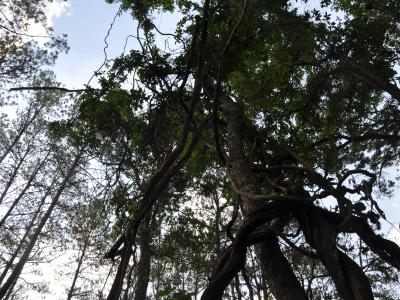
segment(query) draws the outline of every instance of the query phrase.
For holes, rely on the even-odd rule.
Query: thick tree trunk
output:
[[[370,300],[374,299],[372,290],[368,279],[360,267],[350,258],[344,253],[338,249],[336,244],[337,234],[337,230],[335,226],[331,224],[324,218],[317,214],[304,212],[305,219],[300,218],[301,225],[307,241],[312,247],[316,249],[321,261],[324,265],[335,283],[336,289],[343,299],[348,300]]]
[[[0,299],[4,299],[3,298],[13,286],[19,277],[26,262],[27,262],[33,248],[37,240],[41,233],[43,228],[47,222],[54,208],[58,202],[62,193],[66,187],[75,170],[79,163],[81,158],[81,154],[78,154],[69,169],[50,204],[41,220],[33,234],[25,250],[7,280],[4,284],[0,289]]]
[[[140,236],[140,258],[138,268],[138,275],[136,283],[135,293],[134,300],[145,300],[146,298],[150,275],[150,268],[151,256],[150,249],[151,235],[151,231],[149,227],[150,223],[150,217],[146,217],[143,224],[142,224]]]
[[[13,299],[10,297],[14,296],[14,293],[13,291],[15,286],[17,282],[18,281],[15,281],[12,286],[7,293],[4,298],[4,300],[6,300]],[[16,291],[15,291],[16,294],[18,292]]]
[[[272,293],[277,300],[307,299],[306,293],[295,276],[289,263],[284,256],[279,246],[278,239],[275,234],[271,233],[272,234],[260,243],[256,245],[257,254],[261,262],[261,268],[262,274],[268,285]]]
[[[252,199],[249,195],[260,194],[260,189],[258,185],[257,180],[251,171],[244,152],[242,140],[243,124],[243,108],[240,104],[231,102],[225,102],[223,106],[223,111],[228,121],[228,158],[227,163],[232,182],[242,194],[242,198],[244,205],[245,213],[255,210],[265,202]],[[304,290],[295,276],[289,263],[279,248],[278,240],[275,234],[271,233],[260,243],[256,244],[256,251],[261,263],[262,274],[269,286],[274,296],[278,300],[303,300],[308,299]]]
[[[118,267],[112,286],[107,297],[107,300],[119,300],[123,285],[126,272],[128,268],[129,262],[131,258],[132,252],[132,245],[129,239],[127,239],[125,244],[121,251],[121,260]]]

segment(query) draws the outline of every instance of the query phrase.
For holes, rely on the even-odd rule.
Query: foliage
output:
[[[156,299],[188,299],[202,295],[202,299],[270,298],[283,299],[389,299],[399,297],[390,288],[399,284],[396,272],[400,267],[400,247],[379,235],[378,229],[387,219],[379,204],[381,199],[391,193],[395,183],[383,174],[398,164],[400,136],[398,132],[400,93],[398,87],[399,33],[398,1],[364,1],[327,0],[308,7],[309,1],[162,1],[109,1],[118,4],[138,21],[138,47],[117,58],[96,74],[100,88],[87,87],[76,101],[71,114],[47,123],[53,140],[63,141],[67,147],[84,149],[93,169],[81,174],[82,182],[71,180],[71,185],[78,191],[64,207],[71,230],[68,234],[81,251],[84,244],[95,252],[108,246],[105,256],[116,261],[118,268],[110,271],[114,279],[107,299],[145,299],[146,294]],[[179,20],[174,32],[165,34],[155,21],[160,13],[173,13]],[[92,198],[81,191],[99,191]],[[133,85],[126,89],[128,78],[133,78]],[[81,276],[79,264],[75,274]],[[109,237],[116,241],[110,246]]]
[[[2,79],[1,85],[12,82],[13,83],[17,82],[21,84],[26,79],[30,80],[32,75],[39,73],[46,66],[54,63],[59,51],[63,51],[68,49],[66,42],[65,37],[57,37],[53,36],[52,29],[47,26],[45,7],[50,1],[45,0],[25,1],[27,0],[5,1],[1,0],[0,5],[1,10],[0,25],[0,63]],[[33,36],[28,33],[28,29],[34,24],[38,27],[42,26],[46,33],[46,36]],[[44,41],[49,40],[42,46],[38,45],[38,40]]]

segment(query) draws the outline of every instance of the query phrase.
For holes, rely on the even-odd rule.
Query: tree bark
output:
[[[257,180],[251,171],[244,152],[242,139],[243,127],[243,108],[240,104],[229,101],[223,104],[223,112],[228,121],[228,146],[228,169],[232,182],[242,194],[242,198],[244,205],[245,213],[256,210],[265,202],[251,199],[248,195],[260,194],[260,189],[257,183]],[[257,256],[259,257],[261,264],[262,275],[267,282],[274,296],[278,300],[303,300],[308,299],[304,290],[298,281],[289,263],[281,251],[279,245],[278,240],[275,234],[271,233],[261,242],[255,245]]]
[[[13,291],[15,286],[17,282],[18,281],[15,281],[12,286],[7,293],[4,298],[4,300],[8,300],[12,298],[11,297],[13,296]]]
[[[150,249],[151,235],[151,231],[149,227],[150,223],[150,218],[148,215],[145,219],[143,224],[142,224],[140,236],[140,258],[138,268],[138,275],[136,283],[135,293],[134,300],[145,300],[146,298],[150,275],[150,268],[151,256]]]
[[[374,299],[371,287],[367,277],[359,266],[343,252],[338,249],[336,243],[337,235],[337,231],[336,227],[321,216],[310,211],[308,214],[305,210],[302,219],[300,216],[299,220],[307,241],[312,247],[316,249],[321,260],[335,284],[337,290],[341,297],[346,300],[372,300]]]

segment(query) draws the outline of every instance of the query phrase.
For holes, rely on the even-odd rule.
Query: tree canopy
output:
[[[99,85],[75,91],[61,88],[46,71],[36,78],[29,93],[45,103],[37,114],[29,104],[16,122],[14,132],[9,122],[2,132],[2,170],[5,179],[1,184],[6,201],[0,212],[6,211],[0,226],[7,226],[1,243],[13,250],[3,257],[4,271],[0,278],[0,299],[11,296],[28,258],[34,259],[33,249],[46,241],[70,246],[77,258],[67,298],[89,299],[95,295],[101,299],[256,299],[298,300],[311,299],[399,299],[400,246],[380,234],[381,225],[388,222],[379,202],[392,193],[397,180],[392,175],[399,163],[399,109],[400,1],[328,0],[320,1],[248,0],[238,1],[106,0],[118,4],[137,21],[137,47],[105,63],[94,75]],[[177,20],[174,33],[157,26],[160,14],[168,14]],[[22,53],[20,48],[4,55],[4,63],[10,71],[20,63],[14,56]],[[22,144],[22,136],[44,152],[42,157],[30,156],[29,144]],[[111,270],[98,278],[84,274],[85,267]],[[29,198],[34,198],[31,212],[24,215],[18,211]],[[36,190],[28,195],[25,189],[8,192],[11,186],[25,186]],[[18,235],[20,242],[11,243],[9,234]],[[66,103],[66,110],[58,114],[52,112]],[[40,21],[42,14],[26,9]],[[51,173],[54,181],[39,179]],[[20,217],[26,228],[15,226]],[[29,66],[22,70],[32,75]],[[33,173],[28,163],[38,168]]]

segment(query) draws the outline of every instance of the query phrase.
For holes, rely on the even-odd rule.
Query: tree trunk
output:
[[[151,258],[150,249],[151,235],[151,231],[149,227],[150,223],[150,218],[149,216],[144,219],[144,223],[142,224],[140,238],[140,258],[138,268],[138,275],[136,283],[135,293],[134,300],[145,300],[146,298],[147,290],[149,282],[150,272],[150,266]]]
[[[4,300],[8,300],[12,298],[11,297],[13,296],[13,290],[17,282],[18,281],[15,281],[12,286],[7,293],[4,298]],[[17,294],[17,291],[16,292]]]
[[[370,300],[374,299],[372,290],[368,278],[357,264],[344,253],[337,248],[336,239],[337,241],[337,230],[335,226],[330,223],[324,218],[318,214],[308,213],[304,212],[304,219],[299,218],[299,220],[307,241],[317,251],[321,261],[332,278],[335,284],[337,290],[341,297],[346,300]]]
[[[52,183],[42,198],[40,203],[27,227],[25,232],[18,245],[16,249],[8,261],[0,276],[0,284],[2,283],[8,272],[12,266],[19,253],[25,244],[25,243],[35,224],[43,206],[44,205],[47,198],[50,194],[53,186],[56,181],[56,179],[54,179]]]
[[[87,239],[86,239],[80,254],[79,256],[78,263],[77,267],[75,271],[73,280],[67,295],[67,300],[71,300],[74,294],[75,286],[76,286],[76,282],[79,276],[86,252],[88,244],[89,244],[90,235],[88,235]]]
[[[81,157],[81,153],[76,156],[74,161],[70,167],[59,188],[58,189],[56,194],[53,199],[36,229],[20,259],[16,265],[14,269],[7,280],[4,284],[0,289],[0,299],[2,299],[13,286],[16,281],[19,277],[26,262],[27,262],[33,248],[42,230],[50,216],[54,208],[58,202],[61,195],[68,183],[80,161]]]
[[[240,282],[239,275],[236,275],[235,278],[234,282],[238,300],[242,300],[242,293],[240,285]]]
[[[116,274],[114,278],[112,286],[107,297],[107,300],[119,300],[122,289],[125,275],[131,258],[132,252],[132,245],[130,240],[128,239],[124,245],[124,246],[121,251],[121,260],[118,267]]]
[[[245,213],[255,210],[265,202],[252,199],[248,196],[262,193],[261,192],[256,179],[254,175],[251,171],[244,153],[242,140],[243,124],[243,108],[240,104],[231,102],[223,104],[223,111],[228,121],[228,141],[227,145],[228,151],[228,171],[231,177],[232,183],[238,188],[242,195]],[[275,234],[271,233],[261,242],[255,245],[257,255],[261,263],[262,275],[267,282],[274,296],[278,300],[303,300],[308,299],[304,290],[295,276],[289,263],[281,251],[279,245],[278,240]]]
[[[254,300],[254,293],[253,288],[251,284],[251,281],[248,276],[245,269],[242,269],[241,273],[246,285],[249,292],[249,300]]]
[[[39,114],[40,110],[41,112],[42,107],[41,107],[34,112],[33,116],[29,119],[23,124],[22,124],[21,128],[9,146],[5,149],[4,153],[0,156],[0,165],[3,161],[12,150],[14,147],[18,142],[22,136],[26,131],[28,128],[34,121]],[[27,114],[29,114],[31,109],[36,105],[34,104],[32,104],[29,108]]]
[[[10,215],[16,206],[25,194],[27,190],[31,187],[32,183],[40,169],[42,168],[47,160],[47,155],[46,157],[38,167],[37,167],[29,178],[24,188],[13,202],[6,213],[2,218],[0,221],[0,228],[3,226],[6,220]]]
[[[1,195],[0,196],[0,204],[3,202],[6,196],[9,189],[12,185],[13,184],[16,177],[21,166],[24,161],[30,150],[30,149],[29,145],[28,148],[16,166],[15,166],[13,171]]]
[[[123,298],[125,300],[129,300],[130,294],[130,288],[132,281],[132,279],[134,275],[133,273],[136,266],[134,265],[132,265],[127,275],[127,286],[124,293]]]

